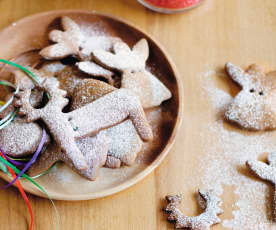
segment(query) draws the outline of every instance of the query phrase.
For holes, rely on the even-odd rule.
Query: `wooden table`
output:
[[[165,203],[163,199],[166,194],[182,192],[184,194],[183,209],[187,215],[194,215],[199,213],[195,199],[193,195],[200,184],[191,182],[191,176],[198,163],[194,155],[201,154],[200,147],[196,143],[200,137],[199,133],[200,127],[210,116],[208,109],[202,107],[202,103],[198,103],[200,91],[198,84],[197,74],[209,68],[221,68],[228,59],[243,66],[255,62],[268,63],[276,69],[276,1],[270,0],[230,0],[226,1],[218,0],[206,0],[204,5],[187,13],[174,15],[162,15],[146,10],[134,0],[54,0],[46,0],[42,1],[34,0],[0,0],[0,24],[2,28],[23,17],[40,12],[59,9],[85,9],[114,15],[130,21],[152,35],[160,41],[174,60],[183,78],[185,93],[185,103],[184,119],[181,130],[178,134],[176,142],[168,157],[157,170],[138,184],[127,190],[113,196],[97,200],[76,202],[55,201],[61,215],[61,230],[86,230],[90,229],[105,230],[115,229],[122,230],[155,230],[173,229],[173,225],[166,223],[166,216],[160,210]],[[0,191],[0,229],[27,229],[28,215],[24,202],[15,187]],[[54,229],[55,216],[52,206],[48,200],[29,195],[35,216],[35,229],[43,230]],[[231,218],[231,203],[233,195],[230,190],[223,195],[225,203],[226,212],[221,218]],[[223,229],[220,224],[212,229]]]

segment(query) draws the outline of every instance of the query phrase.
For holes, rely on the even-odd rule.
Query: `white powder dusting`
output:
[[[218,117],[216,116],[213,121],[202,126],[204,135],[200,136],[206,149],[203,149],[205,156],[200,160],[201,180],[203,187],[210,188],[214,188],[216,193],[222,193],[222,185],[235,186],[235,193],[238,199],[235,204],[228,204],[233,206],[233,219],[225,220],[222,223],[223,227],[235,230],[239,230],[243,229],[250,230],[261,230],[276,229],[276,225],[270,224],[271,204],[267,201],[270,194],[268,186],[264,182],[255,180],[243,174],[239,169],[244,167],[246,160],[256,160],[262,153],[275,151],[276,147],[276,142],[272,132],[253,132],[249,133],[240,129],[229,130],[225,128],[222,116]],[[220,114],[224,112],[227,105],[231,102],[232,98],[229,94],[216,87],[216,77],[220,77],[222,74],[213,71],[209,71],[201,75],[200,79],[204,90],[203,94],[204,98],[208,97],[211,104],[214,110],[214,114]]]

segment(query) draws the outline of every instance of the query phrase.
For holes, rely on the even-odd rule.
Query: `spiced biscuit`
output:
[[[119,167],[122,163],[126,165],[133,165],[138,154],[141,151],[143,143],[133,125],[131,121],[127,120],[117,125],[112,127],[107,130],[107,134],[109,145],[108,156],[112,156],[113,158],[117,159],[121,162],[119,166],[117,161],[116,166],[117,167]],[[113,159],[113,164],[109,164],[110,158],[106,165],[108,167],[114,168],[114,161]]]
[[[83,42],[85,38],[83,34],[80,29],[79,25],[74,22],[73,20],[66,16],[61,17],[61,24],[64,31],[56,30],[52,30],[49,34],[49,39],[54,42],[56,43],[45,48],[40,51],[40,55],[49,60],[57,60],[62,59],[68,56],[73,55],[80,56],[80,47]]]
[[[213,192],[212,190],[205,191],[200,189],[198,192],[198,202],[204,211],[200,216],[190,217],[183,215],[179,208],[181,201],[181,196],[178,195],[174,196],[167,196],[166,198],[168,205],[164,209],[165,212],[169,213],[168,221],[175,222],[175,228],[178,229],[182,228],[194,230],[209,230],[211,226],[219,223],[222,221],[217,217],[224,212],[220,207],[222,202]]]
[[[69,56],[74,56],[82,62],[77,63],[77,67],[82,71],[87,73],[93,76],[101,76],[107,79],[112,84],[112,77],[113,73],[96,64],[92,62],[91,57],[91,53],[96,49],[110,50],[110,49],[114,43],[120,41],[120,39],[112,37],[104,36],[88,36],[81,30],[80,26],[68,17],[64,16],[61,19],[61,24],[64,31],[54,30],[49,33],[49,39],[56,43],[45,48],[40,51],[40,55],[49,60],[59,60]]]
[[[136,94],[139,98],[142,104],[143,108],[149,108],[159,106],[162,102],[171,98],[172,94],[163,83],[146,69],[146,62],[148,58],[149,54],[149,48],[146,39],[142,39],[134,45],[132,49],[125,43],[121,41],[114,44],[113,49],[114,53],[103,50],[96,50],[92,53],[96,61],[109,68],[109,69],[119,70],[122,74],[121,88],[125,88],[130,90]]]
[[[17,95],[18,99],[16,105],[20,107],[19,113],[26,116],[26,122],[32,122],[41,119],[48,128],[54,140],[70,161],[72,166],[78,171],[85,171],[88,167],[85,159],[77,145],[75,140],[98,133],[101,130],[112,126],[121,122],[127,118],[130,118],[138,133],[143,140],[147,141],[152,139],[152,132],[140,103],[137,97],[130,92],[124,89],[116,90],[102,97],[97,100],[71,112],[67,113],[62,112],[63,108],[68,104],[68,100],[65,98],[66,92],[60,89],[58,81],[54,78],[47,78],[40,88],[50,95],[49,101],[42,109],[36,109],[30,105],[29,98],[30,98],[31,90],[26,90],[22,91]]]
[[[107,94],[116,90],[116,88],[104,82],[98,80],[90,79],[86,79],[81,81],[80,81],[74,89],[73,93],[71,106],[71,110],[74,110],[94,101],[99,98]]]
[[[74,91],[76,87],[81,81],[85,79],[85,77],[79,73],[76,69],[70,66],[66,66],[63,70],[56,74],[60,84],[60,88],[66,91],[67,92],[67,96],[72,96]]]
[[[226,119],[237,124],[242,127],[251,130],[268,130],[276,128],[276,71],[270,72],[265,74],[261,67],[257,65],[251,65],[246,71],[230,63],[227,63],[225,68],[228,75],[234,81],[240,85],[241,90],[235,97],[233,101],[228,108],[225,114]]]
[[[85,73],[86,73],[95,77],[102,77],[106,79],[110,85],[114,85],[114,81],[112,77],[114,73],[98,65],[93,62],[89,61],[84,61],[82,62],[76,63],[79,69]]]
[[[72,164],[78,170],[83,170],[83,171],[87,169],[87,164],[83,156],[80,151],[75,142],[75,134],[73,129],[65,114],[62,111],[64,107],[68,104],[68,99],[65,98],[67,92],[59,89],[59,85],[58,81],[54,78],[48,78],[43,82],[41,89],[48,93],[50,97],[49,102],[41,109],[36,109],[30,104],[30,100],[31,90],[29,89],[22,91],[17,95],[18,99],[15,103],[15,105],[20,107],[19,111],[19,115],[23,115],[26,117],[26,121],[30,123],[36,121],[40,119],[45,123],[55,141],[64,153],[68,155],[68,159],[70,159]]]
[[[94,180],[97,178],[100,168],[105,164],[107,156],[108,146],[105,131],[100,131],[97,135],[83,138],[77,141],[77,145],[81,151],[84,156],[88,166],[86,170],[79,170],[72,165],[72,161],[67,157],[67,155],[62,152],[58,145],[52,144],[45,152],[41,153],[39,157],[36,162],[32,165],[28,171],[28,174],[31,176],[39,175],[40,174],[47,170],[57,162],[61,161],[64,162],[80,175],[90,180]]]
[[[63,64],[59,61],[47,61],[49,62],[45,62],[39,69],[39,71],[45,73],[43,74],[48,74],[55,75],[61,72],[66,67],[67,66]]]
[[[142,146],[142,142],[135,128],[130,120],[127,120],[119,124],[108,129],[107,130],[108,141],[109,143],[108,159],[105,166],[112,168],[116,168],[121,166],[121,162],[127,165],[132,165],[136,159],[137,155],[141,150]],[[74,110],[94,101],[103,96],[115,90],[115,88],[103,82],[91,79],[87,79],[82,81],[75,89],[72,99],[72,103],[71,107],[73,111]]]
[[[29,155],[33,154],[36,150],[41,140],[42,136],[42,128],[36,123],[26,123],[23,119],[17,118],[7,126],[0,130],[0,145],[2,150],[8,155],[15,157],[20,157]],[[48,135],[47,136],[45,146],[46,146],[50,143],[50,139]]]
[[[246,162],[246,166],[260,178],[266,181],[268,181],[274,185],[274,197],[273,202],[274,200],[273,209],[273,215],[272,215],[274,223],[276,220],[276,176],[275,178],[276,172],[276,152],[273,152],[269,154],[267,160],[268,161],[266,165],[266,163],[255,160],[256,161],[248,161]]]

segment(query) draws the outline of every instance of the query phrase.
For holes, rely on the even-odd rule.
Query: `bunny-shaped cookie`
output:
[[[227,73],[234,81],[240,85],[242,89],[234,99],[225,114],[225,116],[228,120],[233,122],[247,129],[254,130],[267,130],[276,128],[276,71],[265,74],[261,67],[257,65],[252,65],[245,71],[238,67],[230,63],[227,63],[225,68]]]

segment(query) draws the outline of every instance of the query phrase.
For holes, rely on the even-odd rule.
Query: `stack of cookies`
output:
[[[144,142],[150,142],[153,137],[151,128],[147,120],[144,110],[159,106],[165,101],[171,98],[172,94],[163,83],[146,68],[146,62],[149,56],[149,47],[146,39],[141,39],[131,48],[118,37],[102,36],[88,36],[83,32],[78,24],[68,17],[61,17],[62,30],[54,30],[49,33],[49,38],[53,44],[42,49],[39,54],[43,57],[41,61],[28,68],[38,77],[40,84],[35,84],[21,71],[12,71],[12,80],[14,85],[20,89],[13,104],[6,110],[0,114],[0,119],[17,108],[19,112],[15,120],[8,126],[0,131],[0,146],[7,155],[14,157],[25,157],[34,153],[41,139],[43,129],[47,130],[47,139],[43,151],[28,171],[29,175],[37,175],[48,169],[57,162],[62,161],[82,176],[90,180],[95,180],[101,167],[118,168],[124,166],[130,166],[134,164],[137,156],[141,150]],[[11,95],[7,95],[7,101]]]

